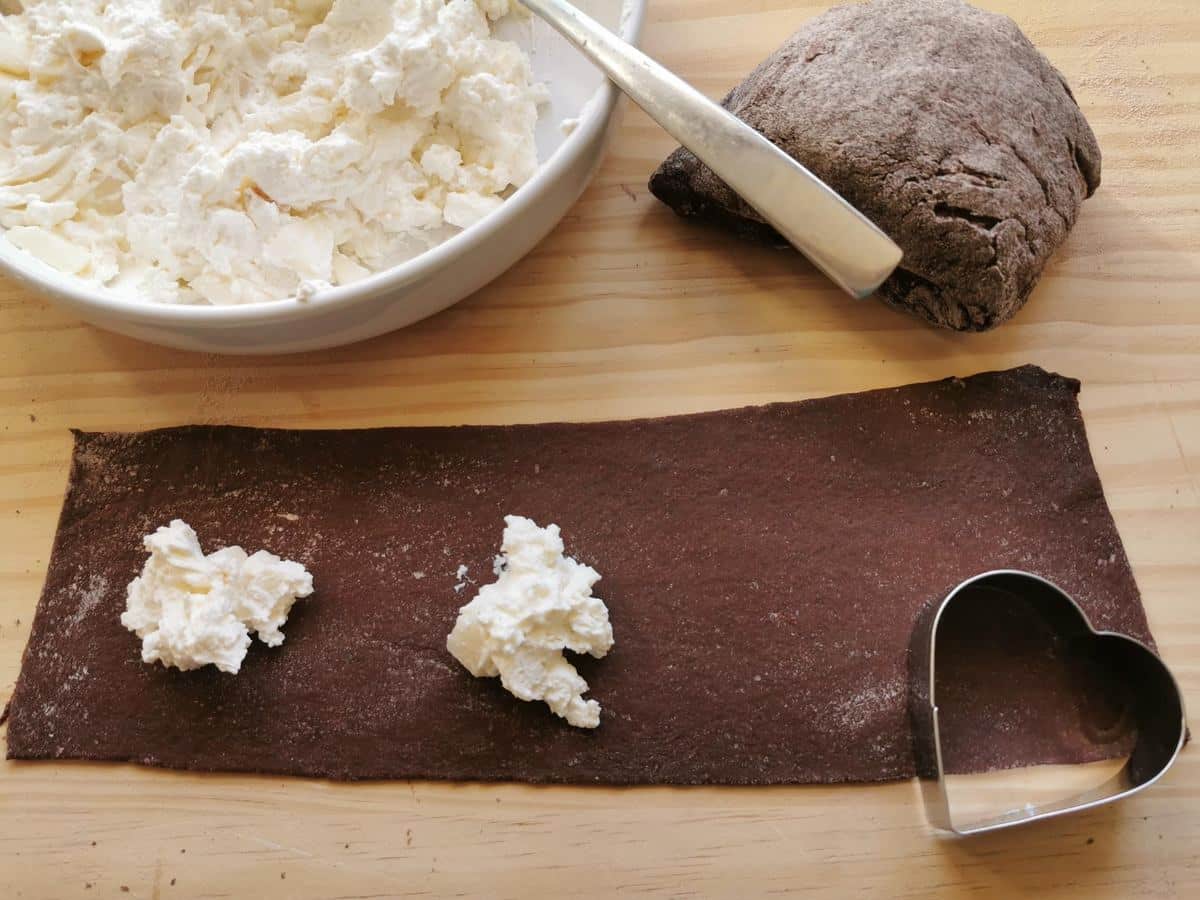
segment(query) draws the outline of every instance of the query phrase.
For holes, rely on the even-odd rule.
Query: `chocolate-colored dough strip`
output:
[[[190,427],[135,434],[78,434],[70,481],[47,578],[11,707],[9,757],[129,760],[157,766],[354,778],[416,778],[624,784],[764,784],[886,780],[914,774],[906,705],[908,635],[921,606],[968,576],[993,568],[1016,567],[1042,574],[1074,593],[1096,626],[1150,639],[1139,595],[1088,451],[1075,382],[1030,368],[805,402],[653,420],[585,424],[325,431]],[[445,637],[472,590],[454,592],[460,563],[476,582],[488,581],[507,512],[561,524],[568,552],[603,573],[597,591],[611,610],[617,644],[607,658],[577,660],[604,712],[597,731],[573,730],[539,703],[518,702],[493,679],[473,679],[445,650]],[[316,576],[317,593],[296,604],[277,650],[255,643],[237,677],[208,668],[186,673],[141,663],[139,640],[119,624],[126,585],[143,565],[142,536],[176,516],[194,525],[207,551],[232,542],[302,561]],[[1125,744],[1113,736],[1073,726],[1109,687],[1080,676],[1007,611],[995,631],[1019,638],[992,653],[969,633],[954,663],[955,680],[965,686],[953,768],[966,771],[1044,762],[1079,762],[1115,755]]]

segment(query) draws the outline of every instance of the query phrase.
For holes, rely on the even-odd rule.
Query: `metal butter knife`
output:
[[[813,174],[744,122],[564,0],[519,0],[527,8],[546,21],[606,73],[607,77],[677,140],[717,174],[787,240],[844,290],[858,298],[871,294],[898,266],[903,252],[887,235]]]

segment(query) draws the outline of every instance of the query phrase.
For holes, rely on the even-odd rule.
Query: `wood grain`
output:
[[[1011,14],[1068,76],[1105,149],[1104,183],[1025,311],[997,332],[975,337],[936,332],[870,301],[851,302],[793,255],[725,243],[718,235],[679,223],[647,195],[644,181],[672,143],[640,113],[630,110],[594,185],[554,235],[499,281],[433,320],[355,347],[291,358],[226,360],[159,349],[89,329],[8,283],[0,283],[0,697],[11,692],[42,579],[65,480],[70,427],[117,430],[205,421],[306,427],[592,419],[682,412],[823,395],[1033,362],[1084,380],[1082,400],[1097,462],[1161,645],[1194,708],[1200,708],[1200,480],[1200,21],[1194,0],[982,0],[981,5]],[[601,790],[399,784],[346,786],[299,780],[190,776],[115,765],[0,765],[0,897],[384,897],[413,895],[602,896],[618,891],[676,896],[798,894],[912,896],[1184,897],[1200,892],[1200,757],[1189,751],[1160,787],[1117,807],[967,842],[941,841],[924,826],[914,786],[739,790]],[[653,0],[646,47],[713,96],[719,95],[825,3],[764,0]]]

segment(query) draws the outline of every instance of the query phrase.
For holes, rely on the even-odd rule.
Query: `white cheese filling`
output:
[[[492,37],[492,21],[510,13],[510,0],[119,0],[0,0],[0,77],[0,221],[9,242],[60,270],[131,299],[223,305],[275,300],[352,282],[413,257],[499,207],[505,192],[529,179],[538,165],[534,129],[547,90],[533,78],[529,58],[517,45]]]
[[[224,672],[237,673],[249,647],[252,630],[265,645],[275,648],[285,641],[281,629],[295,601],[313,594],[313,578],[302,565],[261,550],[249,556],[240,546],[227,547],[205,556],[194,530],[178,518],[143,540],[149,555],[141,574],[128,585],[126,609],[120,623],[142,639],[142,661],[187,670],[211,664]]]
[[[496,582],[483,586],[475,598],[462,608],[446,644],[450,652],[476,677],[500,677],[504,688],[523,701],[542,701],[574,727],[594,728],[599,725],[601,708],[599,702],[582,698],[589,685],[563,655],[563,649],[603,658],[613,645],[613,633],[604,601],[592,595],[592,586],[601,579],[596,570],[564,555],[564,546],[557,524],[540,529],[532,520],[517,516],[507,516]]]

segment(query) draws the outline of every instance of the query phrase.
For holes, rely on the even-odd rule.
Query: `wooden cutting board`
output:
[[[158,349],[86,327],[8,282],[0,282],[0,700],[11,693],[42,581],[65,480],[71,428],[129,430],[201,421],[303,427],[522,422],[659,415],[825,395],[1033,362],[1084,380],[1082,400],[1097,462],[1162,648],[1194,708],[1200,709],[1200,136],[1200,13],[1195,0],[982,0],[981,5],[1011,14],[1068,77],[1104,148],[1104,183],[1023,313],[993,334],[970,336],[933,331],[872,301],[851,302],[791,254],[726,243],[718,235],[680,223],[646,193],[645,179],[673,144],[640,112],[629,110],[597,181],[555,234],[506,276],[459,306],[411,329],[352,347],[287,359],[223,359]],[[968,842],[941,841],[925,826],[914,785],[783,789],[607,790],[413,784],[343,785],[273,778],[194,776],[121,766],[0,763],[0,897],[383,897],[415,895],[604,896],[617,892],[710,896],[767,894],[1002,896],[1020,892],[1069,897],[1190,896],[1200,891],[1200,757],[1193,751],[1153,790],[1118,806]],[[652,0],[646,48],[711,95],[720,96],[796,27],[828,4],[787,0]]]

